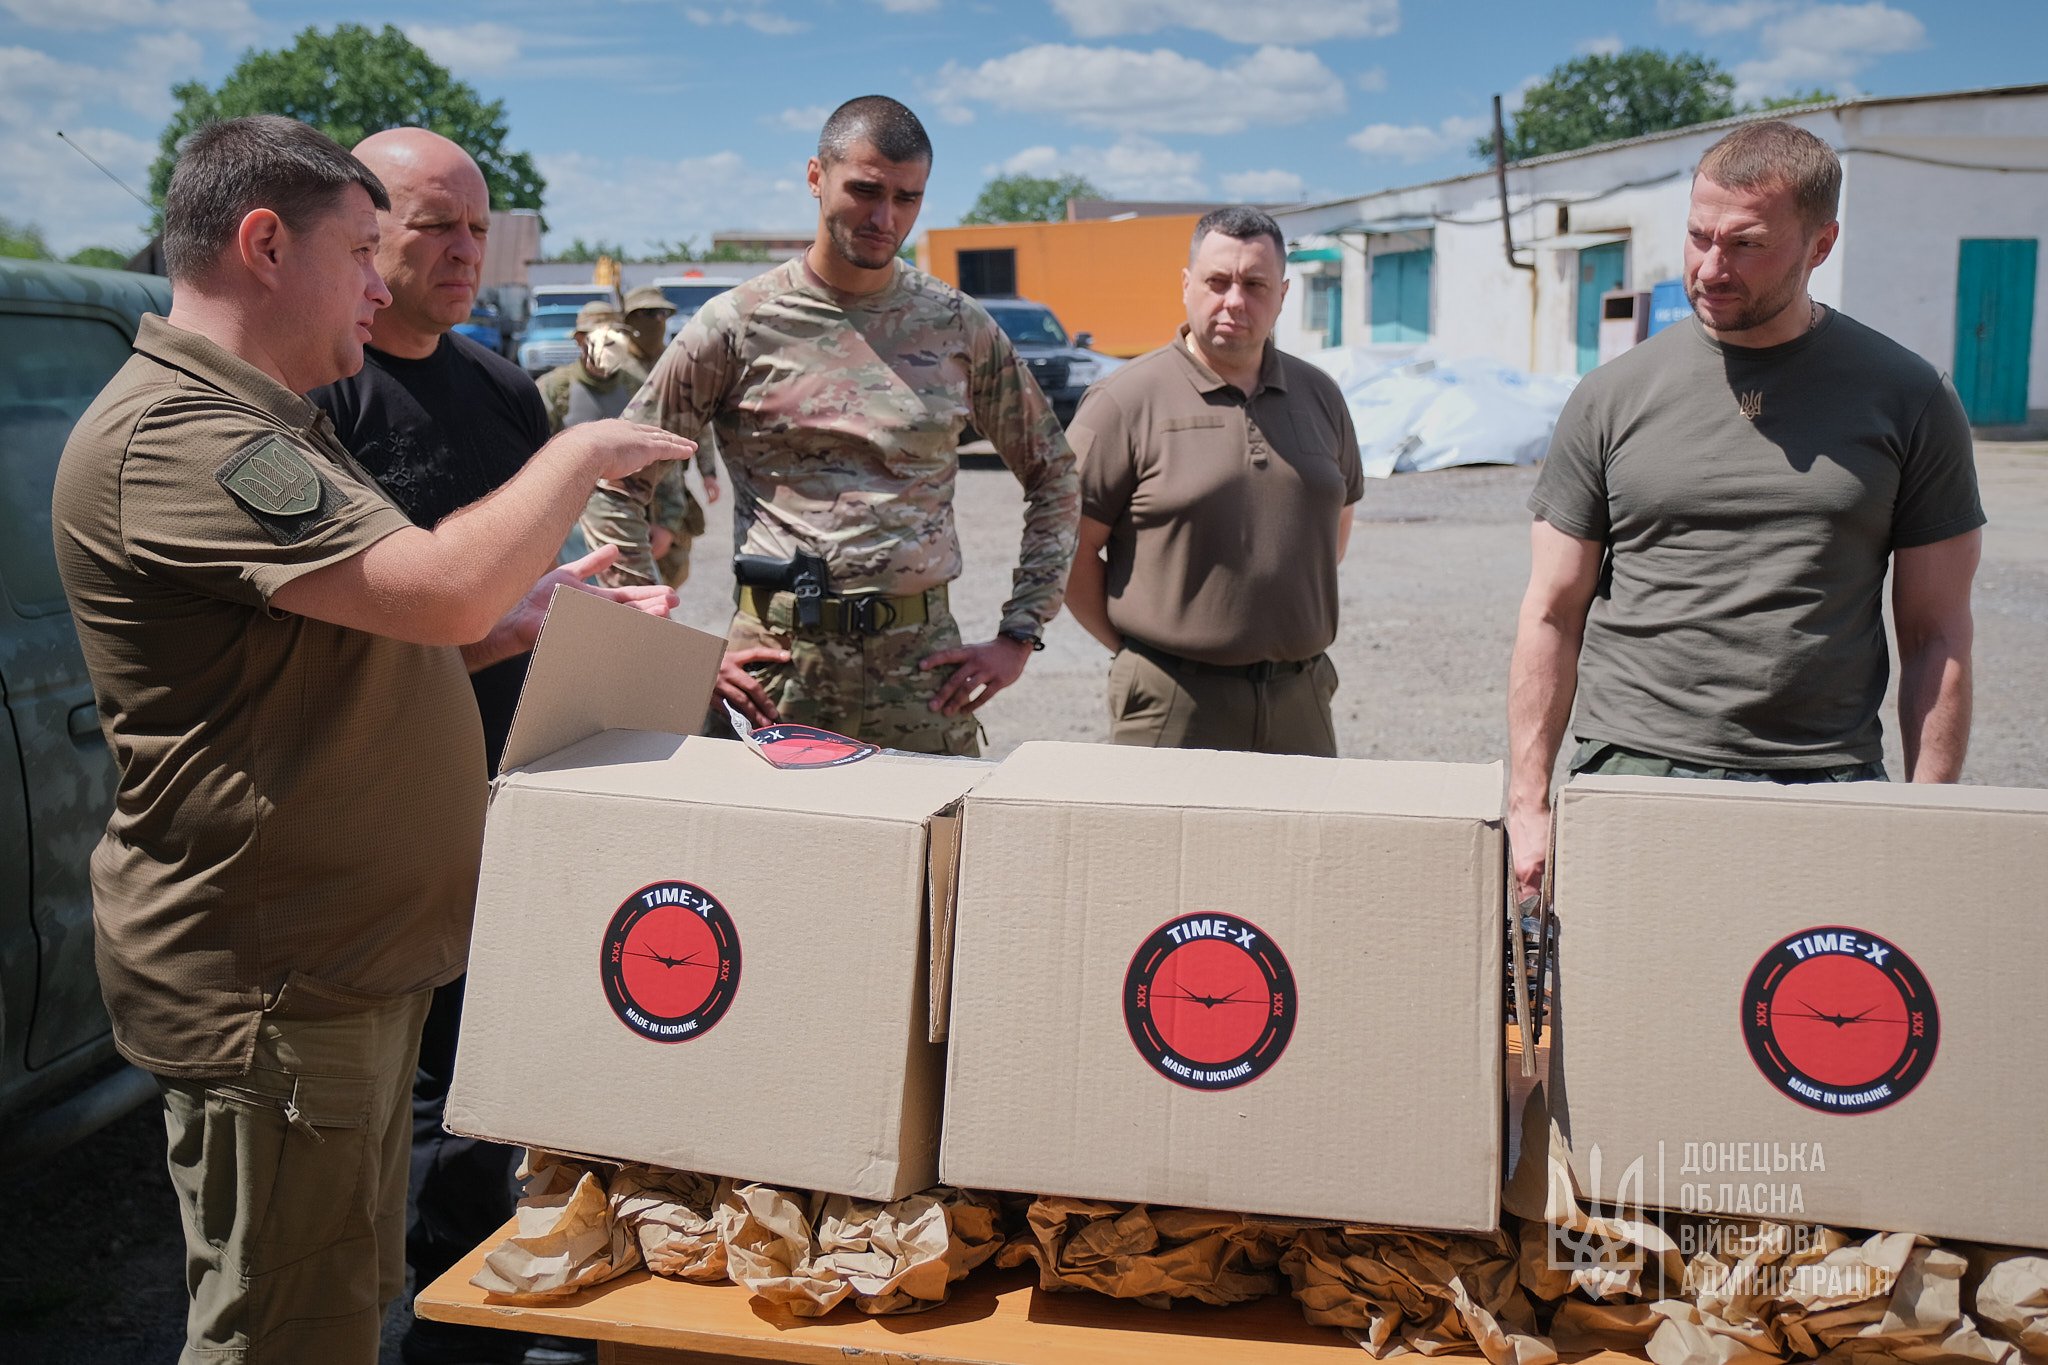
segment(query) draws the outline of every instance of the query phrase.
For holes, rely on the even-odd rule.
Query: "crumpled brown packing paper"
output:
[[[517,1302],[533,1302],[563,1296],[622,1274],[640,1264],[639,1250],[615,1216],[599,1172],[533,1152],[527,1161],[528,1186],[515,1211],[515,1232],[487,1255],[472,1283],[492,1294]]]
[[[1533,1305],[1519,1288],[1515,1247],[1503,1235],[1466,1236],[1349,1227],[1303,1229],[1280,1262],[1310,1323],[1340,1327],[1377,1359],[1411,1352],[1430,1355],[1477,1348],[1495,1365],[1549,1365],[1558,1358],[1550,1342],[1537,1334]]]
[[[945,1187],[884,1204],[836,1195],[803,1195],[750,1184],[734,1188],[720,1204],[719,1217],[731,1278],[756,1296],[801,1316],[819,1316],[849,1297],[861,1311],[876,1315],[918,1311],[944,1303],[953,1284],[994,1254],[1000,1241],[993,1199]]]
[[[1043,1197],[1032,1200],[1026,1212],[1029,1239],[1012,1241],[997,1257],[1000,1266],[1037,1265],[1043,1289],[1086,1289],[1163,1308],[1184,1297],[1219,1306],[1261,1297],[1280,1290],[1279,1261],[1295,1231],[1291,1226],[1260,1222],[1238,1215],[1197,1210],[1153,1208],[1071,1198]]]
[[[732,1182],[705,1175],[628,1164],[611,1177],[608,1189],[612,1212],[633,1236],[645,1265],[657,1275],[696,1282],[722,1282],[727,1276],[727,1256],[716,1213]]]
[[[536,1153],[529,1157],[529,1187],[519,1206],[517,1233],[492,1251],[473,1284],[513,1301],[535,1301],[571,1294],[645,1263],[654,1273],[701,1282],[732,1281],[799,1316],[818,1316],[845,1300],[874,1315],[915,1311],[943,1303],[955,1282],[993,1255],[1001,1240],[994,1199],[944,1187],[886,1204],[743,1183],[697,1174],[630,1165],[580,1164]]]
[[[1909,1233],[1879,1233],[1860,1241],[1837,1229],[1753,1221],[1707,1220],[1672,1214],[1633,1218],[1593,1212],[1579,1198],[1561,1131],[1550,1118],[1539,1086],[1524,1109],[1521,1154],[1503,1194],[1503,1206],[1518,1220],[1520,1281],[1536,1298],[1562,1301],[1551,1321],[1554,1337],[1566,1350],[1636,1343],[1658,1365],[1732,1365],[1814,1358],[1840,1362],[2010,1362],[2019,1359],[2013,1344],[1984,1336],[1962,1306],[1963,1254]],[[2023,1265],[1994,1283],[1991,1303],[2009,1337],[2025,1331],[2029,1280],[2039,1282],[2041,1313],[2048,1314],[2048,1277]],[[1553,1264],[1560,1234],[1589,1254],[1568,1269]],[[1673,1230],[1704,1250],[1685,1257]],[[1699,1235],[1711,1223],[1715,1236]]]
[[[1974,1316],[1986,1330],[2015,1345],[2022,1360],[2048,1363],[2048,1254],[1976,1246],[1967,1250],[1969,1269],[1965,1279],[1965,1290],[1974,1296]]]

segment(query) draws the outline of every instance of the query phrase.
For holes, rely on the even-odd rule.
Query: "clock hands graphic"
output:
[[[720,1020],[731,1005],[739,984],[741,960],[739,937],[732,918],[713,895],[692,883],[666,880],[641,888],[626,899],[611,919],[601,941],[600,976],[606,1000],[622,1023],[631,1031],[656,1042],[677,1043],[700,1037]]]
[[[1811,1019],[1832,1024],[1838,1028],[1860,1023],[1904,1024],[1906,1020],[1885,1018],[1873,1019],[1869,1017],[1881,1005],[1873,1005],[1854,1015],[1830,1014],[1816,1009],[1804,1001],[1799,1001],[1801,1008],[1804,1012],[1781,1010],[1777,1012],[1779,1017]]]
[[[1122,999],[1126,1026],[1135,1047],[1148,1066],[1174,1083],[1200,1090],[1227,1090],[1258,1078],[1279,1059],[1291,1034],[1297,1006],[1293,975],[1284,955],[1262,930],[1237,917],[1197,911],[1161,926],[1142,941],[1126,972]]]

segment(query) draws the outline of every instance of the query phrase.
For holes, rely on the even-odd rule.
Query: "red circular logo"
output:
[[[1913,960],[1895,945],[1867,931],[1840,925],[1804,930],[1777,943],[1753,968],[1744,991],[1742,1027],[1749,1052],[1762,1074],[1791,1099],[1821,1112],[1864,1113],[1884,1108],[1908,1096],[1930,1071],[1939,1038],[1939,1011],[1931,987]]]
[[[1284,954],[1256,926],[1241,918],[1219,914],[1196,914],[1169,921],[1144,940],[1127,969],[1123,994],[1124,1015],[1132,1041],[1149,1066],[1176,1083],[1203,1090],[1233,1089],[1262,1075],[1279,1059],[1291,1035],[1296,1012],[1295,982]]]
[[[739,982],[741,958],[737,931],[724,907],[704,889],[687,882],[664,880],[629,895],[612,918],[602,939],[601,978],[608,1003],[627,1028],[652,1040],[674,1044],[698,1037],[715,1025],[730,1006]]]

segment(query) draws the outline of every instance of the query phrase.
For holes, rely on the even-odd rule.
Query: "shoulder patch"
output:
[[[240,502],[279,544],[292,544],[303,538],[337,500],[312,459],[277,436],[266,436],[240,449],[216,470],[216,481]]]

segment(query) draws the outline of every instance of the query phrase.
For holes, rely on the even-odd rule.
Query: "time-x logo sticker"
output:
[[[1932,1066],[1939,1038],[1939,1009],[1928,979],[1906,953],[1884,938],[1856,927],[1826,926],[1804,930],[1780,941],[1764,954],[1749,975],[1742,999],[1742,1030],[1750,1054],[1766,1080],[1794,1101],[1821,1112],[1851,1114],[1874,1112],[1907,1097],[1925,1078]]]
[[[600,972],[606,1000],[625,1027],[646,1038],[663,1043],[681,1043],[700,1036],[715,1025],[730,1007],[740,982],[741,954],[738,934],[730,915],[715,897],[700,887],[684,881],[661,881],[636,891],[622,903],[603,933]]]
[[[1280,947],[1246,919],[1219,913],[1199,913],[1170,920],[1144,939],[1128,966],[1123,987],[1123,1012],[1132,1042],[1148,1065],[1173,1082],[1199,1090],[1227,1090],[1247,1083],[1268,1072],[1286,1049],[1297,1015],[1296,985],[1291,968]]]

